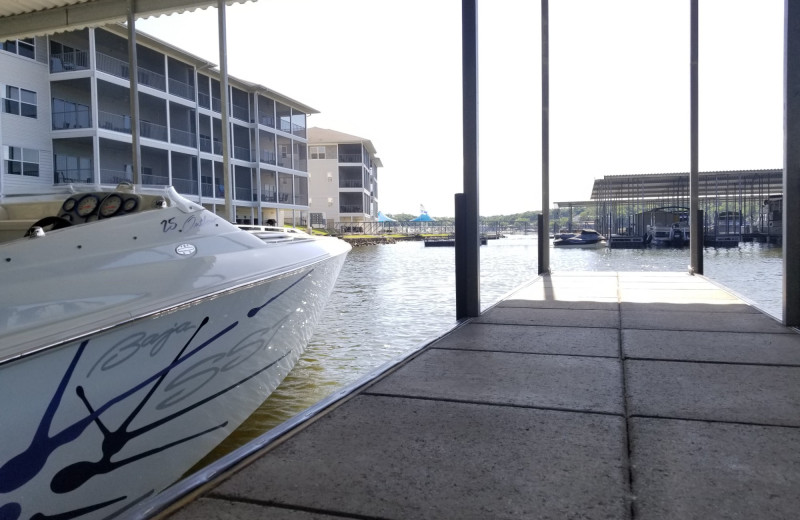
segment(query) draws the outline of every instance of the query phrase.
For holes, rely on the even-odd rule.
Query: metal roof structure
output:
[[[134,8],[134,17],[140,18],[192,11],[218,5],[219,0],[28,0],[3,0],[0,4],[0,41],[25,38],[127,21],[129,5]],[[244,3],[250,0],[225,0],[226,5]]]
[[[675,173],[641,174],[631,175],[614,175],[595,180],[590,198],[592,202],[605,201],[618,201],[660,199],[682,196],[689,197],[689,172]],[[699,198],[720,196],[720,190],[750,190],[757,187],[765,192],[781,193],[783,188],[783,169],[765,169],[757,170],[713,171],[699,173]]]

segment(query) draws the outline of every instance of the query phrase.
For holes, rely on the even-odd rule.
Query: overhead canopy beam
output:
[[[10,40],[123,22],[128,20],[128,0],[90,0],[78,3],[73,0],[54,0],[50,2],[37,2],[36,5],[49,4],[48,8],[32,11],[23,6],[24,2],[14,2],[9,5],[0,5],[0,41]],[[217,6],[217,0],[135,0],[134,5],[134,17],[140,18]],[[242,3],[247,0],[226,0],[227,5]]]

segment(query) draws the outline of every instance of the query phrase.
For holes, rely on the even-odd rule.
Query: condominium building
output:
[[[2,98],[0,133],[4,161],[0,165],[0,196],[45,192],[57,184],[110,185],[133,181],[130,89],[127,28],[121,24],[2,43],[0,50],[0,94]],[[142,33],[137,33],[138,89],[141,184],[174,186],[180,194],[222,215],[225,198],[224,190],[220,75],[214,64]],[[229,77],[229,184],[237,222],[308,223],[309,190],[307,160],[307,116],[318,111],[260,85]]]
[[[383,166],[376,154],[375,148],[370,140],[329,129],[313,127],[308,129],[308,149],[310,184],[310,198],[309,202],[310,220],[312,226],[333,228],[339,223],[368,222],[376,220],[378,212],[378,168]]]

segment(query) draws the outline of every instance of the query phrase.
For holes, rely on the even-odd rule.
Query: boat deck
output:
[[[611,518],[615,519],[796,518],[800,498],[800,335],[704,278],[681,273],[594,273],[562,273],[543,277],[513,293],[483,315],[459,327],[285,435],[233,471],[212,471],[179,484],[166,507],[181,508],[171,517],[176,520],[206,518],[455,518]],[[211,477],[205,488],[197,482]]]

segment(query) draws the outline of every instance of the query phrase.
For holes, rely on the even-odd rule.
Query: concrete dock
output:
[[[683,273],[569,273],[540,277],[477,318],[472,319],[270,445],[246,462],[220,475],[226,477],[198,486],[152,514],[175,519],[486,519],[490,518],[615,519],[792,519],[800,517],[800,335],[704,278]]]

